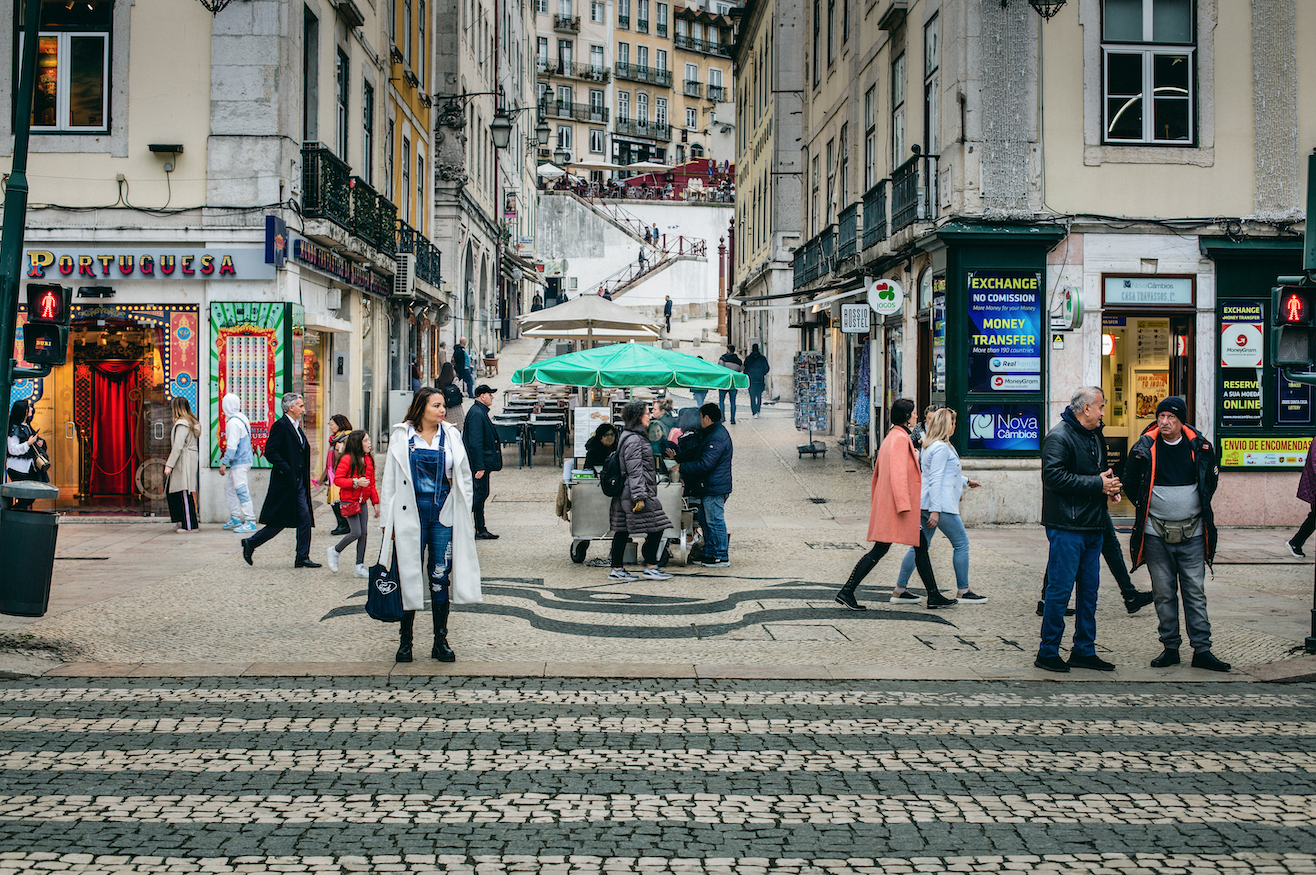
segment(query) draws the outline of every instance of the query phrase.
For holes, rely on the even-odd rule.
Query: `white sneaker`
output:
[[[668,580],[674,576],[663,571],[659,568],[646,568],[640,576],[646,579],[657,580]]]
[[[365,579],[369,577],[369,573],[367,567],[363,564],[355,564],[354,569],[353,576],[357,578],[361,578]]]
[[[330,570],[336,573],[339,567],[339,554],[332,546],[327,549],[327,560]]]
[[[637,575],[631,573],[623,569],[613,569],[608,576],[608,580],[619,581],[634,581],[638,579]]]
[[[245,534],[253,533],[257,531],[257,527],[255,523],[251,521],[248,521],[239,526],[235,527],[232,531],[236,533]]]

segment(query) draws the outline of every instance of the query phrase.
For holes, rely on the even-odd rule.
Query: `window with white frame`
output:
[[[810,236],[817,235],[819,225],[820,162],[819,158],[816,154],[812,159],[811,172],[810,229]]]
[[[572,127],[567,125],[560,125],[557,129],[557,146],[570,152],[572,146]]]
[[[696,129],[698,126],[698,110],[694,107],[686,107],[686,128],[692,130]]]
[[[668,62],[668,54],[666,50],[660,49],[655,49],[655,66],[657,71],[666,71]]]
[[[571,85],[559,85],[557,89],[557,94],[558,108],[559,112],[569,112],[574,102],[574,91]]]
[[[649,114],[649,95],[643,91],[637,94],[637,102],[636,116],[638,121],[643,124],[648,122]]]
[[[335,137],[335,150],[338,156],[346,162],[349,158],[348,153],[348,130],[349,122],[348,108],[350,80],[348,56],[341,47],[336,50],[336,63],[335,74],[336,78],[335,99],[336,110]]]
[[[840,129],[838,144],[839,148],[838,190],[837,191],[839,204],[849,205],[849,164],[848,160],[849,150],[849,138],[848,123],[843,123]]]
[[[362,146],[361,175],[367,184],[373,185],[373,151],[374,145],[373,128],[375,121],[375,94],[373,85],[364,81],[363,86],[362,113]]]
[[[905,104],[906,78],[906,54],[900,53],[892,63],[892,168],[899,167],[906,160],[906,108]]]
[[[401,166],[402,170],[401,179],[401,199],[400,210],[403,217],[410,218],[410,205],[411,163],[412,153],[410,140],[404,133],[403,137]]]
[[[626,42],[618,42],[617,47],[617,60],[619,64],[625,65],[630,63],[630,44]]]
[[[617,91],[617,113],[619,119],[626,120],[630,119],[630,93],[627,91]]]
[[[403,5],[403,41],[402,52],[406,63],[410,66],[412,59],[412,35],[413,13],[412,0],[404,0]]]
[[[557,44],[558,60],[560,65],[560,72],[565,73],[570,73],[570,66],[573,60],[573,44],[572,40],[566,39],[559,39]]]
[[[876,85],[867,89],[864,98],[864,187],[865,193],[877,183],[876,154],[876,125],[877,105]]]
[[[1103,0],[1102,30],[1104,138],[1106,143],[1189,144],[1194,140],[1194,104],[1195,56],[1194,0]]]
[[[426,81],[427,31],[426,32],[427,11],[426,0],[418,0],[418,14],[417,25],[418,33],[417,46],[418,50],[417,55],[416,73],[423,91]]]
[[[940,51],[939,39],[940,35],[939,15],[934,15],[924,27],[924,68],[925,72],[924,91],[924,147],[927,154],[934,155],[939,154],[939,121],[940,73],[939,69]]]
[[[558,0],[558,14],[563,17],[569,19],[572,15],[572,0]]]
[[[821,21],[822,11],[821,0],[814,0],[813,6],[812,49],[812,73],[813,83],[816,87],[820,83],[821,65],[820,59],[821,33]]]
[[[548,0],[536,0],[536,12],[542,14],[547,14],[548,10]]]
[[[548,37],[537,37],[536,52],[537,65],[539,69],[546,69],[548,65]]]
[[[638,67],[646,68],[649,66],[649,49],[647,46],[639,45],[636,48],[636,55]]]
[[[618,20],[618,26],[625,28],[629,28],[630,16],[630,0],[618,0],[616,5]]]
[[[590,5],[591,9],[591,15],[590,20],[594,23],[605,23],[605,4],[596,0],[592,0]]]
[[[604,117],[605,107],[605,95],[603,90],[599,89],[591,89],[589,92],[589,109],[591,121],[607,121]]]
[[[416,204],[415,227],[419,233],[425,234],[425,205],[426,201],[424,194],[426,176],[425,171],[425,157],[418,146],[417,151],[416,196]]]
[[[835,140],[828,140],[825,147],[826,165],[826,188],[825,192],[826,204],[826,214],[824,218],[827,225],[831,224],[832,214],[832,208],[837,198],[835,183],[836,166],[835,159]]]
[[[605,69],[604,50],[603,46],[599,45],[590,45],[590,64],[591,70],[596,76],[600,76]]]
[[[605,131],[600,129],[590,129],[589,134],[589,152],[597,154],[603,154],[605,150]]]
[[[665,3],[658,3],[656,7],[658,35],[666,35],[669,17],[669,5]]]
[[[37,76],[33,98],[32,130],[39,131],[103,132],[109,130],[109,46],[113,17],[113,3],[105,2],[96,4],[43,3],[37,46]]]
[[[655,101],[655,121],[658,126],[666,125],[668,120],[668,99],[656,96]]]

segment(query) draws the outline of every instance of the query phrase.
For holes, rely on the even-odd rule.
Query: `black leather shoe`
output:
[[[1153,592],[1138,592],[1130,598],[1125,599],[1125,603],[1127,611],[1130,615],[1135,614],[1143,607],[1153,603],[1155,598]]]
[[[406,662],[408,663],[413,661],[413,656],[412,645],[409,641],[400,645],[395,655],[395,662],[401,663]]]
[[[1043,601],[1038,601],[1036,611],[1036,616],[1040,617],[1043,616],[1045,604]],[[1065,617],[1071,617],[1075,615],[1075,609],[1071,608],[1067,608],[1065,612]]]
[[[937,592],[928,593],[926,607],[929,609],[936,609],[954,606],[958,604],[958,600],[948,598]]]
[[[1191,662],[1192,667],[1205,669],[1220,672],[1227,672],[1231,670],[1231,665],[1222,661],[1217,658],[1209,651],[1195,652]]]
[[[350,533],[350,528],[346,523],[342,523],[334,528],[330,533],[331,536],[342,536]]]
[[[253,560],[253,555],[254,549],[251,545],[249,539],[242,539],[240,543],[242,550],[242,556],[244,560],[249,566],[254,565]]]
[[[1095,655],[1087,656],[1079,656],[1071,655],[1067,664],[1072,668],[1081,668],[1108,672],[1114,671],[1116,667],[1113,663],[1108,662]]]
[[[1067,673],[1071,670],[1068,664],[1058,656],[1053,656],[1045,657],[1039,656],[1035,658],[1034,665],[1039,668],[1058,673]]]
[[[852,611],[862,611],[867,610],[866,606],[862,605],[857,602],[852,594],[848,594],[844,592],[840,592],[835,597],[835,602]]]
[[[493,533],[486,530],[481,532],[477,532],[474,539],[481,540],[494,540],[499,538],[499,535]]]
[[[318,568],[322,567],[320,563],[316,563],[308,558],[297,558],[295,561],[295,568]]]
[[[1180,664],[1180,657],[1178,649],[1165,648],[1160,655],[1159,655],[1150,662],[1150,666],[1154,668],[1162,668]]]

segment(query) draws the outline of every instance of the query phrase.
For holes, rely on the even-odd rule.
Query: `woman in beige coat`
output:
[[[891,409],[892,427],[880,446],[873,474],[871,490],[871,510],[868,540],[874,542],[872,549],[858,561],[847,582],[835,597],[837,603],[851,610],[865,610],[855,599],[856,588],[895,542],[915,547],[915,564],[927,592],[927,607],[932,609],[955,605],[957,601],[942,596],[938,589],[928,555],[927,542],[920,524],[921,473],[918,458],[909,435],[909,422],[915,408],[914,401],[902,398],[893,403]]]
[[[164,469],[167,482],[167,495],[171,520],[179,524],[176,532],[181,534],[195,532],[199,527],[196,510],[196,491],[198,487],[199,447],[200,425],[185,397],[175,397],[172,403],[174,421],[171,436],[171,451]]]

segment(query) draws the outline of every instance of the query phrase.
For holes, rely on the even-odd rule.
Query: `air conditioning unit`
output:
[[[397,268],[394,278],[392,295],[396,296],[411,297],[415,295],[415,255],[411,253],[399,253],[396,260]]]
[[[578,277],[568,277],[568,288],[573,291],[578,289]]]
[[[326,308],[332,310],[339,310],[342,306],[342,290],[338,288],[329,288],[326,294]]]

